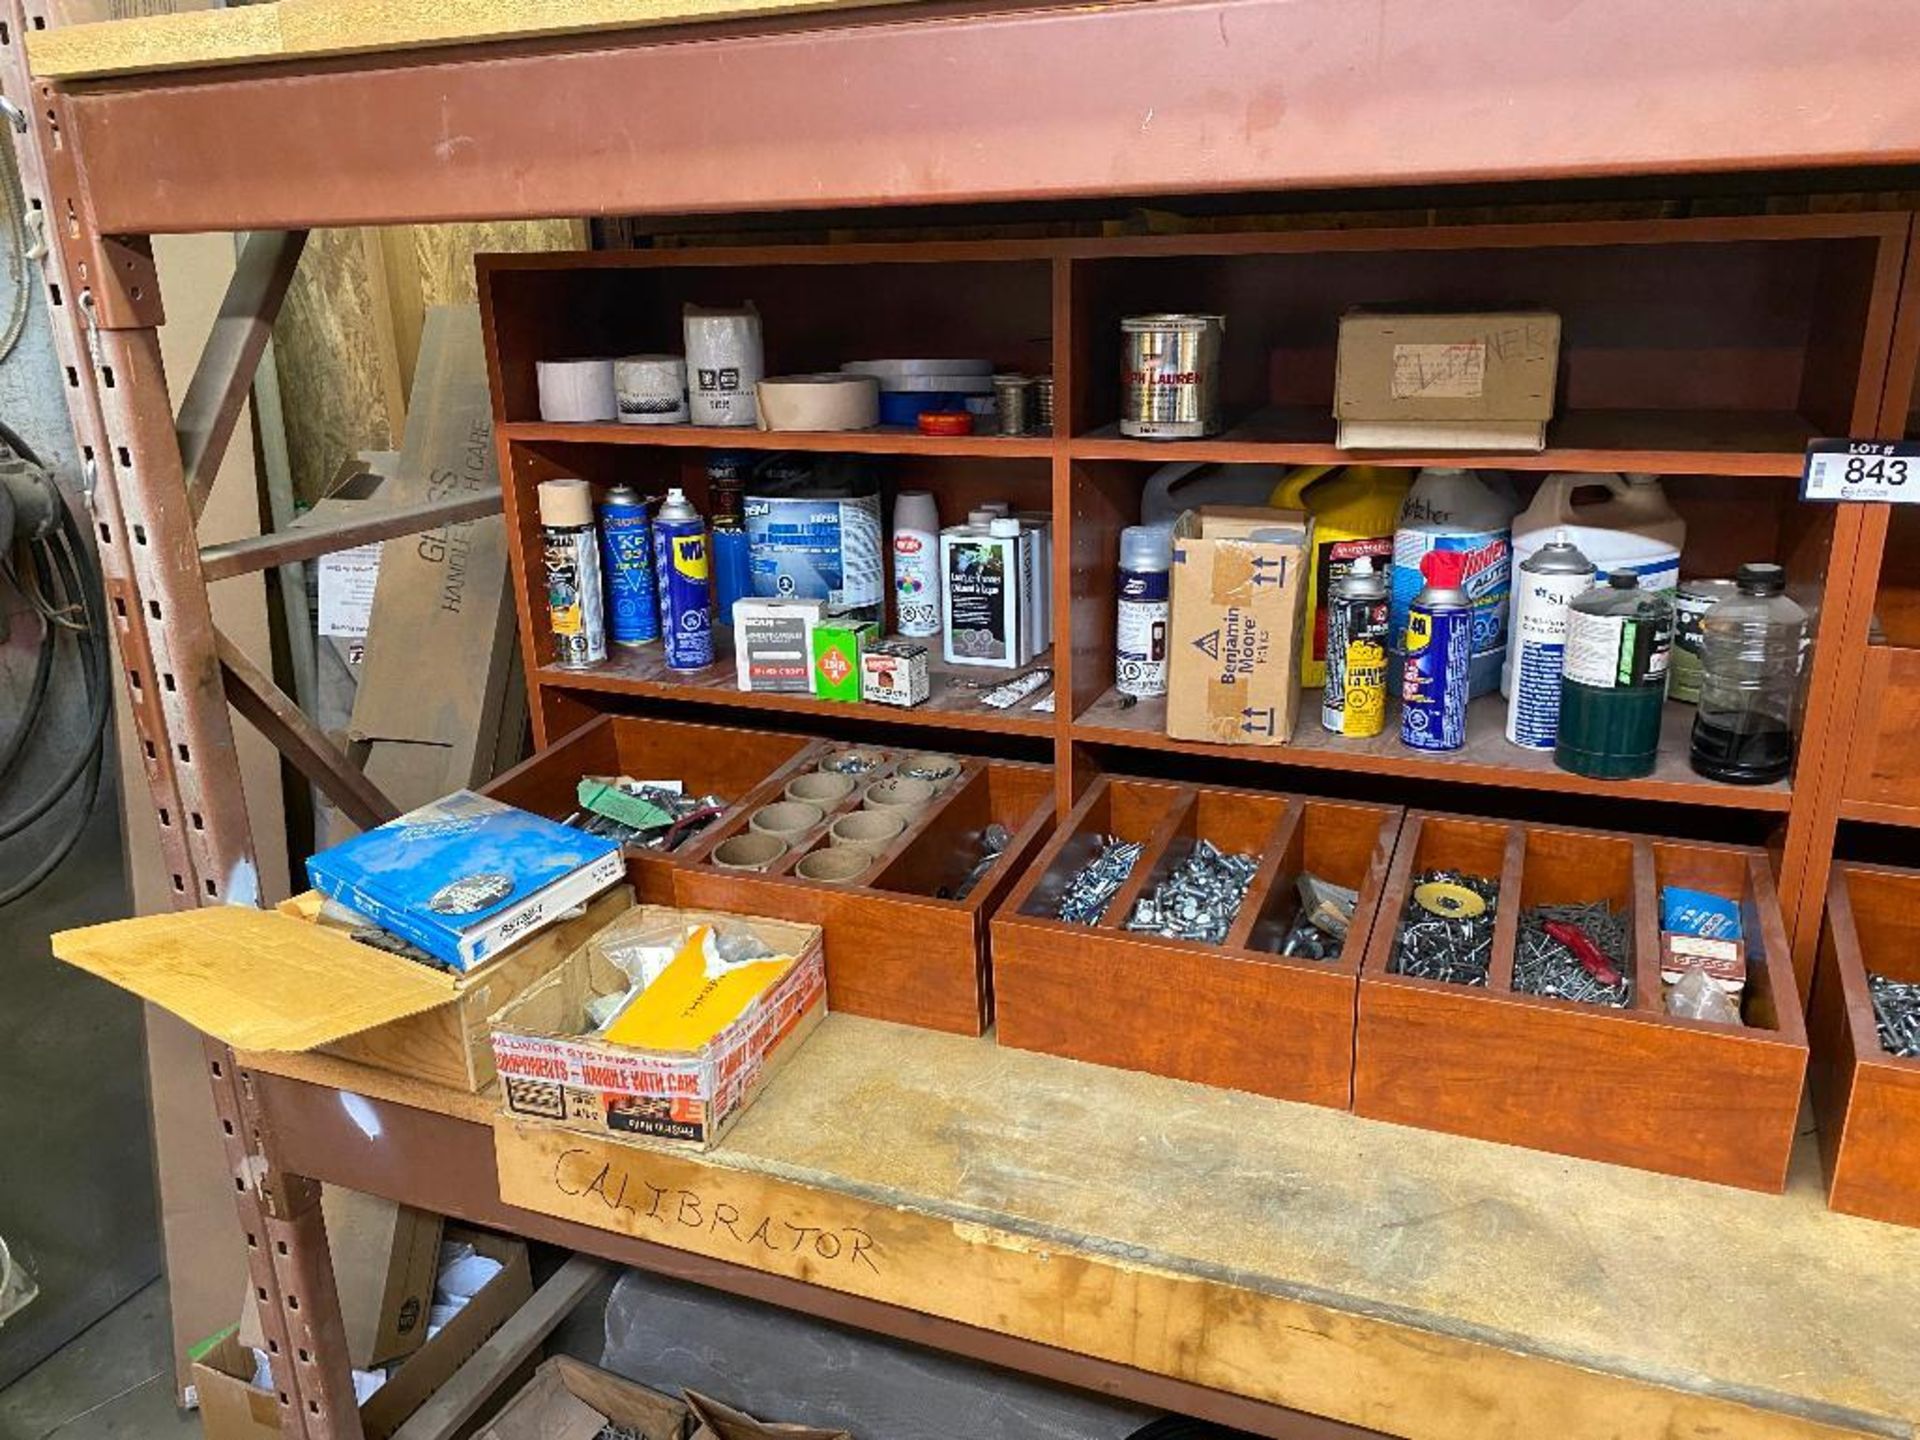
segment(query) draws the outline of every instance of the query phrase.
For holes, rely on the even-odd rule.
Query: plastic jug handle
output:
[[[1582,491],[1593,489],[1606,489],[1614,499],[1625,498],[1633,489],[1620,474],[1612,472],[1577,474],[1563,472],[1550,477],[1550,482],[1556,484],[1559,492],[1557,515],[1561,521],[1572,522],[1577,505],[1576,498]]]

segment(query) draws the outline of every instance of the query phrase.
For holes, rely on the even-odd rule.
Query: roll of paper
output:
[[[586,423],[612,421],[617,413],[613,360],[600,358],[571,358],[535,362],[540,416],[545,422]]]
[[[613,367],[618,419],[626,424],[667,424],[686,423],[689,418],[686,390],[686,366],[682,357],[675,355],[638,355],[615,360]]]
[[[765,372],[760,316],[752,305],[716,308],[691,305],[684,307],[683,317],[690,414],[695,425],[749,427],[757,423],[756,387]]]
[[[879,385],[873,378],[833,373],[775,377],[759,382],[758,401],[761,428],[770,431],[841,431],[871,428],[878,423]]]

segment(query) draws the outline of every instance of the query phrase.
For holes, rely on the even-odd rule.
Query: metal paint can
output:
[[[1702,618],[1715,604],[1736,594],[1738,586],[1732,579],[1696,579],[1684,582],[1679,586],[1673,601],[1675,614],[1668,686],[1668,699],[1697,705],[1701,692],[1702,670]]]
[[[1124,437],[1190,439],[1213,435],[1221,430],[1218,369],[1224,332],[1224,316],[1193,314],[1153,314],[1122,319],[1123,345],[1121,431]]]
[[[1594,586],[1596,567],[1578,547],[1566,541],[1566,530],[1560,530],[1554,541],[1542,546],[1520,564],[1513,588],[1513,612],[1510,634],[1512,653],[1512,680],[1505,734],[1510,743],[1533,750],[1553,750],[1558,736],[1562,675],[1570,604]]]
[[[1411,748],[1434,751],[1454,751],[1464,746],[1473,638],[1473,602],[1461,586],[1462,552],[1430,551],[1421,564],[1426,583],[1410,604],[1404,641],[1403,704],[1400,739]]]
[[[667,667],[676,670],[701,670],[715,663],[711,608],[712,587],[706,522],[680,489],[670,489],[654,521],[655,560],[660,574],[661,617]]]
[[[660,639],[660,627],[649,510],[646,500],[632,487],[622,484],[608,490],[598,509],[609,608],[608,627],[610,641],[621,646],[635,646]]]
[[[992,376],[995,401],[998,433],[1004,436],[1024,436],[1032,429],[1031,416],[1034,382],[1031,377],[1015,373],[1003,373]]]
[[[1368,738],[1384,730],[1390,605],[1386,575],[1374,573],[1372,557],[1361,555],[1352,560],[1351,568],[1335,582],[1327,601],[1326,675],[1322,698],[1322,725],[1328,732],[1350,738]]]

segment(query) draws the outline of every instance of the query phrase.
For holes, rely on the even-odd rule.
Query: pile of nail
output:
[[[1302,904],[1291,929],[1281,945],[1280,953],[1289,957],[1328,960],[1339,958],[1344,948],[1358,900],[1357,892],[1304,872],[1295,881]]]
[[[1198,841],[1189,855],[1151,894],[1139,898],[1124,927],[1127,931],[1213,944],[1222,943],[1231,928],[1258,867],[1258,858],[1247,854],[1226,854],[1205,839]]]
[[[1868,979],[1881,1045],[1891,1055],[1903,1058],[1920,1058],[1920,982],[1903,982],[1869,971]]]
[[[1144,850],[1144,842],[1124,842],[1115,837],[1103,837],[1099,852],[1066,882],[1056,912],[1057,918],[1068,923],[1091,926],[1099,921],[1114,896],[1124,884]]]
[[[1603,901],[1582,905],[1539,905],[1524,911],[1520,920],[1513,979],[1514,992],[1622,1008],[1631,1000],[1630,952],[1631,938],[1626,914]],[[1592,948],[1582,960],[1579,936],[1583,936]]]
[[[938,898],[965,899],[1001,856],[1011,839],[1011,834],[1004,825],[993,823],[988,825],[982,835],[980,856],[962,882],[950,892],[944,887],[938,892]]]
[[[1492,959],[1498,892],[1498,882],[1452,870],[1434,869],[1418,875],[1406,905],[1389,967],[1390,973],[1481,988],[1488,985]],[[1431,884],[1466,888],[1485,903],[1477,914],[1448,917],[1422,905],[1417,892]]]

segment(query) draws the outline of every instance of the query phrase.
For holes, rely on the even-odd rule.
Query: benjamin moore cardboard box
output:
[[[1174,528],[1166,733],[1172,738],[1232,745],[1278,746],[1289,742],[1301,703],[1298,666],[1313,529],[1311,518],[1302,512],[1262,507],[1205,507],[1184,513]]]
[[[442,1216],[328,1184],[322,1190],[322,1212],[345,1326],[349,1361],[353,1368],[368,1369],[403,1358],[423,1344],[434,1290],[443,1223]],[[264,1335],[250,1285],[238,1335],[244,1345],[265,1348]]]
[[[1559,315],[1547,310],[1408,312],[1363,309],[1349,312],[1340,321],[1334,411],[1338,424],[1337,445],[1351,449],[1441,449],[1538,451],[1544,449],[1546,427],[1553,414],[1561,331]]]

